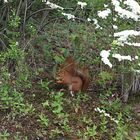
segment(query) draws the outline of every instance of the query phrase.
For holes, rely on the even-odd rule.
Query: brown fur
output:
[[[72,57],[68,57],[64,63],[64,64],[60,66],[60,69],[58,73],[58,79],[57,83],[64,84],[62,85],[67,85],[70,91],[76,92],[81,91],[83,91],[87,89],[89,84],[89,79],[88,70],[86,68],[80,69],[78,69],[78,64],[76,64],[76,63]]]

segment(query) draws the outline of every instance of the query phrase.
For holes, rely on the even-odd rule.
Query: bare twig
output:
[[[27,0],[25,0],[25,7],[24,14],[23,27],[23,39],[24,41],[23,42],[25,46],[25,28],[26,22],[27,10]]]
[[[0,38],[1,43],[2,43],[4,51],[6,48],[7,48],[3,40]]]
[[[17,10],[16,15],[17,17],[19,14],[22,2],[22,0],[20,0]]]
[[[30,7],[35,3],[35,0],[33,1],[28,5],[27,10],[31,8]]]
[[[41,30],[47,25],[50,23],[55,22],[53,21],[65,19],[64,15],[63,17],[57,17],[50,20],[44,24],[40,30]],[[89,22],[85,19],[76,17],[75,20],[82,21],[80,22],[85,22],[85,23],[93,25],[93,24]]]
[[[27,20],[34,15],[40,12],[48,10],[53,10],[50,8],[43,8],[45,9],[41,9],[34,12],[25,19]]]
[[[43,24],[45,20],[48,15],[46,12],[46,10],[44,14],[44,15],[40,24],[37,31],[37,32],[41,31],[39,30],[42,29]]]

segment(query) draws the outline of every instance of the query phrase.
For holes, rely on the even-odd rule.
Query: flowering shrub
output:
[[[121,103],[122,95],[127,101],[129,90],[135,91],[140,90],[138,73],[140,73],[139,66],[140,66],[139,59],[140,55],[139,50],[140,45],[139,40],[140,33],[139,29],[140,11],[140,4],[135,0],[86,0],[82,1],[74,0],[38,0],[34,1],[28,0],[4,0],[0,6],[0,63],[1,71],[0,78],[0,108],[4,113],[8,113],[9,116],[4,117],[1,121],[12,118],[12,121],[17,117],[19,119],[15,124],[14,129],[11,128],[6,131],[1,131],[0,137],[5,138],[9,137],[9,133],[14,135],[12,131],[16,131],[16,129],[24,128],[26,134],[26,122],[29,123],[27,131],[30,139],[42,139],[35,136],[47,137],[55,139],[68,136],[72,139],[123,139],[127,138],[128,126],[129,111],[124,111]],[[73,96],[75,97],[70,97],[67,91],[59,92],[59,87],[56,86],[55,76],[57,72],[57,67],[68,55],[72,55],[75,60],[83,67],[87,67],[90,71],[91,83],[89,90],[90,94],[78,93]],[[0,130],[5,126],[5,121],[1,126]],[[22,137],[16,136],[16,139],[25,139]],[[94,98],[94,92],[98,99]],[[12,126],[14,125],[13,121]]]

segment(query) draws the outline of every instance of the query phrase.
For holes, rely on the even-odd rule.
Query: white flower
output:
[[[140,70],[134,70],[134,72],[139,73],[140,73]]]
[[[135,59],[138,59],[138,56],[135,56]]]
[[[94,109],[94,110],[99,112],[100,110],[100,108],[98,107]]]
[[[133,46],[140,47],[140,43],[131,43],[127,41],[129,37],[133,37],[140,36],[140,31],[130,30],[126,30],[116,33],[114,33],[114,37],[118,37],[117,41],[118,39],[118,42],[129,45]]]
[[[109,66],[111,69],[112,67],[112,65],[109,59],[108,58],[110,54],[110,50],[106,51],[108,50],[103,50],[100,52],[100,56],[103,57],[101,59],[104,63],[105,64]]]
[[[113,21],[117,21],[117,18],[113,18]]]
[[[113,29],[117,30],[119,28],[115,25],[113,25]]]
[[[123,55],[117,54],[113,54],[112,57],[113,57],[119,60],[119,61],[126,60],[132,61],[132,59],[130,55],[125,56]]]
[[[98,16],[104,19],[108,18],[107,17],[111,12],[111,11],[108,7],[108,9],[102,11],[98,11]]]
[[[120,37],[125,36],[125,38],[128,38],[128,36],[139,36],[140,35],[140,31],[130,30],[126,30],[116,33],[114,33],[114,37]]]
[[[133,60],[138,60],[138,58],[140,57],[136,56],[131,59]]]
[[[111,117],[110,114],[105,113],[105,116],[110,118]]]
[[[85,2],[81,2],[79,0],[77,4],[81,6],[81,10],[82,9],[86,6],[87,6],[87,3]]]
[[[96,19],[92,19],[96,27],[94,28],[98,29],[98,28],[102,29],[102,27],[98,24],[98,20]]]
[[[17,41],[15,45],[19,45],[19,41],[18,43]]]
[[[4,0],[4,3],[8,3],[8,0]]]
[[[94,19],[88,18],[87,19],[88,23],[89,22],[93,21],[95,26],[96,26],[95,29],[100,29],[98,28],[102,29],[102,27],[98,24],[98,20],[93,18]]]
[[[126,42],[124,43],[131,46],[140,47],[140,43],[133,43]]]
[[[128,0],[124,1],[124,4],[128,5],[134,14],[140,14],[140,5],[134,0]]]
[[[119,121],[111,117],[110,119],[116,123],[117,125],[119,122]]]
[[[121,18],[125,18],[129,19],[130,18],[136,21],[140,18],[140,16],[137,14],[139,9],[140,9],[138,3],[136,4],[137,3],[133,1],[135,0],[128,0],[125,2],[123,3],[129,5],[130,8],[133,9],[138,9],[134,11],[135,10],[129,11],[125,9],[121,8],[120,3],[120,1],[118,0],[112,0],[112,4],[115,6],[115,10]],[[134,3],[135,3],[133,7],[132,4]]]
[[[97,19],[91,19],[95,22],[93,23],[97,25],[98,23]]]
[[[106,4],[104,4],[104,7],[107,8],[109,6]]]
[[[87,21],[90,21],[88,22],[93,21],[89,18],[87,18]]]
[[[98,107],[94,109],[96,111],[100,113],[101,114],[102,114],[107,117],[111,119],[109,120],[111,120],[118,124],[120,122],[114,118],[108,113],[105,112],[105,110],[101,109]]]
[[[45,3],[53,9],[59,9],[63,10],[64,8],[55,4],[50,2],[51,1],[48,1]]]
[[[71,14],[69,14],[62,12],[62,15],[67,16],[68,20],[73,19],[74,21],[75,17],[75,16]]]

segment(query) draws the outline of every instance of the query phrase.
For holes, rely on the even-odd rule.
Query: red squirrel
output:
[[[67,57],[64,63],[60,67],[60,69],[58,73],[58,77],[57,79],[58,79],[57,83],[58,83],[68,86],[68,88],[71,94],[73,95],[73,93],[86,90],[88,87],[89,83],[89,79],[88,70],[86,68],[78,69],[78,64],[76,64],[76,63],[72,57]]]

